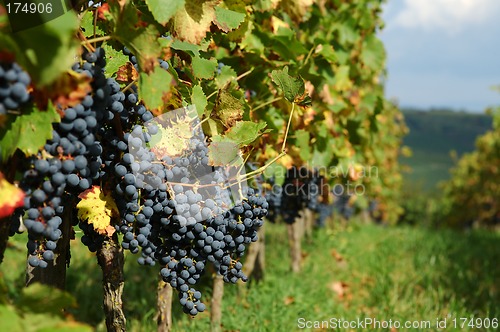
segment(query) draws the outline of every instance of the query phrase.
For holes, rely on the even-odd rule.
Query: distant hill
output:
[[[410,132],[404,139],[404,144],[412,149],[413,155],[409,158],[402,158],[400,162],[411,167],[413,172],[404,174],[406,188],[420,187],[425,190],[432,191],[440,181],[448,179],[449,175],[448,171],[455,163],[449,152],[455,151],[458,157],[464,153],[475,150],[475,138],[492,128],[492,119],[490,115],[446,110],[431,110],[427,111],[410,109],[403,109],[405,120]]]

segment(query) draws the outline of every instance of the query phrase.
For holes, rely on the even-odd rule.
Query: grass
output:
[[[389,227],[353,224],[338,230],[317,230],[310,242],[304,244],[305,259],[302,271],[297,274],[291,274],[285,226],[268,224],[266,231],[267,250],[265,279],[257,283],[250,281],[247,286],[225,285],[223,306],[223,331],[298,331],[298,318],[310,321],[321,321],[333,318],[353,319],[371,317],[380,320],[413,320],[432,321],[434,331],[436,318],[450,320],[454,317],[500,318],[500,266],[497,261],[500,256],[500,234],[478,230],[463,234],[454,231],[404,227]],[[67,278],[68,289],[77,299],[79,307],[71,312],[75,318],[95,326],[97,331],[104,331],[100,284],[101,276],[94,256],[88,253],[82,245],[75,241],[72,252],[73,259]],[[124,298],[129,331],[155,331],[156,270],[139,266],[133,261],[135,257],[128,255],[126,265],[126,282]],[[13,298],[23,282],[24,250],[19,250],[21,238],[14,247],[9,248],[0,270],[9,286],[9,292]],[[181,313],[178,303],[174,303],[174,331],[208,331],[210,323],[208,311],[192,318]],[[210,309],[210,279],[201,284],[205,301]],[[482,329],[464,328],[469,331]]]

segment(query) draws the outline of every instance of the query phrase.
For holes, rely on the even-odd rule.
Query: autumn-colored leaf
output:
[[[0,172],[0,219],[8,216],[12,214],[16,208],[23,206],[23,203],[25,195],[23,191],[7,181]]]
[[[83,99],[86,96],[92,91],[91,82],[91,78],[84,74],[82,74],[72,71],[68,71],[62,75],[55,81],[49,85],[35,90],[32,93],[35,102],[40,109],[47,109],[47,100],[51,100],[56,107],[63,110],[69,107],[73,107],[79,104]]]
[[[116,229],[111,226],[111,218],[117,216],[119,213],[118,209],[111,195],[112,194],[104,194],[99,186],[93,186],[93,187],[85,191],[77,197],[83,199],[77,204],[78,218],[82,220],[88,220],[88,223],[93,225],[94,229],[101,234],[112,235]]]
[[[121,66],[120,66],[116,74],[116,80],[119,82],[125,83],[129,83],[138,79],[139,75],[137,70],[135,68],[132,63],[128,62]]]
[[[330,251],[330,255],[333,257],[334,257],[337,262],[341,262],[345,260],[344,259],[342,255],[338,253],[335,249],[333,249]]]
[[[335,281],[329,284],[330,291],[331,290],[337,295],[339,299],[345,299],[347,295],[348,289],[349,287],[347,283],[340,281]]]
[[[284,301],[283,301],[285,305],[290,305],[294,303],[295,303],[295,298],[292,296],[289,296],[285,297]]]
[[[213,20],[215,19],[215,6],[221,1],[217,0],[200,1],[194,0],[186,0],[184,7],[179,9],[174,16],[173,19],[174,36],[182,41],[186,41],[193,44],[198,44],[205,38],[206,34],[209,30]]]
[[[109,4],[107,3],[103,3],[102,5],[98,7],[97,11],[98,15],[98,19],[103,21],[106,20],[105,14],[109,12]]]

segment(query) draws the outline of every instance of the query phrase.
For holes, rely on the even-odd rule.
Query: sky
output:
[[[483,112],[489,106],[500,106],[500,93],[492,90],[491,86],[500,86],[500,0],[387,0],[383,15],[386,24],[380,35],[386,47],[388,76],[385,83],[386,96],[391,99],[396,99],[401,107],[414,107],[424,109],[432,107],[443,107],[474,112]]]

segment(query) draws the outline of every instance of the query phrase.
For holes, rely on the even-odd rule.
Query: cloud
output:
[[[398,26],[406,28],[414,28],[428,30],[444,30],[450,34],[455,34],[472,25],[480,25],[491,19],[496,19],[500,14],[500,0],[404,0],[403,8],[396,13],[392,22],[393,26]]]

